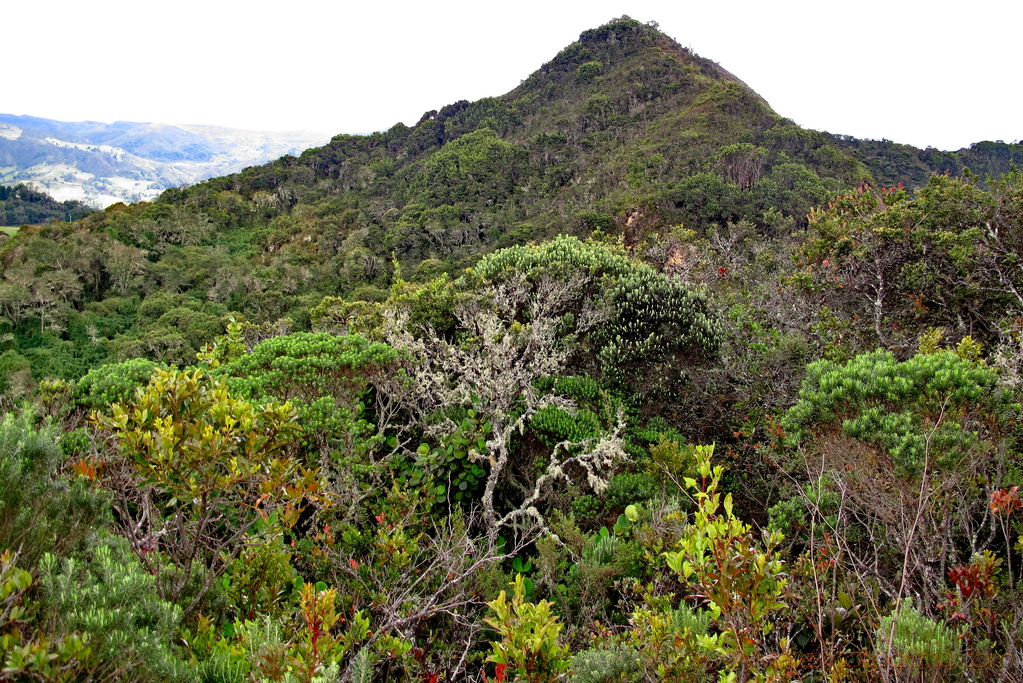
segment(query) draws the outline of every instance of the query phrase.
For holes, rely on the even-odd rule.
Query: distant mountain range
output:
[[[79,200],[99,209],[117,202],[133,202],[153,199],[166,189],[232,173],[288,155],[296,155],[309,148],[327,143],[331,136],[325,133],[307,132],[256,132],[209,125],[176,125],[119,121],[111,124],[95,122],[67,122],[35,117],[0,114],[0,184],[13,186],[19,183],[29,184],[59,200]]]

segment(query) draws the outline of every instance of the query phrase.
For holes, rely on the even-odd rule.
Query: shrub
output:
[[[557,641],[563,627],[551,612],[552,604],[544,600],[536,605],[525,601],[525,588],[523,575],[517,574],[514,583],[512,600],[507,599],[506,591],[502,591],[497,598],[487,604],[495,614],[495,618],[484,620],[497,631],[502,640],[492,643],[493,652],[486,660],[496,664],[498,668],[497,679],[504,679],[505,666],[510,669],[514,680],[520,680],[526,683],[552,683],[563,678],[570,668],[569,649]]]
[[[600,73],[602,66],[601,62],[597,61],[591,61],[580,65],[576,70],[576,77],[579,82],[588,82],[593,80]]]
[[[166,365],[142,358],[137,358],[122,362],[103,365],[92,369],[76,383],[72,396],[78,406],[91,410],[106,410],[115,403],[125,403],[131,400],[138,389],[145,386],[157,369],[165,369]]]
[[[907,601],[889,615],[882,617],[875,634],[874,650],[880,670],[889,674],[888,680],[926,683],[953,680],[961,668],[959,634],[942,623],[933,621],[922,615]]]
[[[131,553],[128,542],[120,537],[104,533],[88,556],[60,559],[49,553],[40,564],[43,601],[51,620],[59,624],[60,632],[78,631],[88,634],[101,671],[112,677],[126,676],[129,670],[133,680],[162,681],[189,680],[190,667],[174,651],[171,644],[175,637],[182,609],[158,597],[155,577],[148,573]]]
[[[66,481],[57,474],[64,462],[55,427],[49,423],[37,428],[33,423],[36,416],[30,410],[19,414],[7,413],[0,420],[0,547],[20,548],[20,562],[31,570],[44,552],[70,552],[93,534],[93,529],[106,523],[107,501],[89,489],[84,480]]]
[[[637,651],[633,648],[614,645],[607,648],[594,648],[581,651],[574,655],[572,659],[572,673],[570,679],[571,683],[626,683],[636,678],[639,672],[638,657]]]

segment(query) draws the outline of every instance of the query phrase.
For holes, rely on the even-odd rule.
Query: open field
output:
[[[20,226],[0,226],[0,231],[12,236],[19,230]]]

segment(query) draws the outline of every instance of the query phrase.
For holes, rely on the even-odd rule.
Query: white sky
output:
[[[406,1],[398,2],[189,0],[161,3],[132,0],[53,0],[42,5],[12,1],[0,10],[7,75],[0,91],[0,112],[74,121],[80,120],[212,124],[255,130],[309,130],[337,134],[387,129],[399,121],[413,125],[424,112],[458,100],[500,95],[510,90],[583,32],[624,14],[641,21],[657,21],[663,32],[734,73],[762,95],[777,112],[808,128],[953,150],[977,141],[1023,139],[1023,59],[1017,34],[1023,18],[1020,0],[906,0],[839,2],[832,0],[630,0]]]

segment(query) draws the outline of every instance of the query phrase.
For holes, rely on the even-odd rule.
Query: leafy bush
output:
[[[70,633],[58,637],[52,632],[44,633],[34,621],[38,611],[38,605],[26,596],[34,583],[31,573],[16,565],[17,557],[7,549],[0,553],[0,663],[3,680],[36,680],[69,683],[74,680],[81,680],[94,665],[95,659],[88,634]]]
[[[698,637],[698,645],[710,654],[723,659],[728,669],[754,672],[769,676],[784,675],[793,664],[786,640],[782,640],[776,653],[767,648],[767,637],[774,628],[772,613],[787,608],[781,601],[787,594],[785,564],[776,552],[784,536],[779,532],[765,533],[761,543],[755,542],[751,527],[734,516],[731,493],[722,497],[719,488],[723,467],[710,465],[713,447],[696,446],[695,451],[698,479],[688,477],[685,482],[699,505],[692,524],[680,542],[678,551],[665,553],[667,564],[682,580],[688,582],[707,603],[708,613],[718,633]]]
[[[594,79],[600,73],[602,66],[601,62],[597,61],[592,61],[581,64],[576,70],[576,77],[579,82],[588,82]]]
[[[690,362],[716,354],[721,341],[719,325],[709,311],[706,296],[692,290],[685,284],[630,259],[623,250],[605,244],[581,241],[574,237],[560,236],[543,245],[511,247],[485,256],[457,285],[464,287],[492,282],[508,282],[515,277],[524,278],[534,290],[533,297],[545,297],[551,281],[572,283],[573,296],[558,302],[551,301],[544,307],[548,313],[562,318],[561,337],[566,340],[579,341],[580,363],[598,373],[645,391],[651,384],[674,388],[665,378],[680,379]]]
[[[644,266],[617,280],[606,292],[605,300],[611,313],[610,318],[595,334],[598,348],[597,361],[605,374],[620,379],[628,377],[635,384],[635,373],[642,371],[657,378],[683,365],[688,356],[714,355],[720,344],[720,328],[707,309],[706,299],[693,291],[680,280],[669,278]]]
[[[326,451],[330,443],[345,442],[350,448],[352,440],[372,430],[364,418],[365,405],[361,400],[370,392],[372,379],[392,370],[399,356],[398,352],[386,344],[369,341],[358,335],[339,336],[323,333],[296,333],[268,339],[214,370],[214,376],[226,377],[233,394],[257,401],[275,400],[292,402],[306,431],[317,445]]]
[[[558,642],[562,627],[551,611],[551,603],[544,600],[537,604],[526,602],[523,576],[518,573],[513,584],[513,595],[509,602],[505,590],[494,600],[488,603],[495,616],[485,621],[496,630],[502,640],[492,643],[493,651],[487,660],[496,664],[498,668],[497,679],[504,679],[506,666],[515,680],[531,683],[553,683],[563,678],[570,668],[569,649]]]
[[[181,608],[161,599],[156,590],[156,578],[146,571],[132,554],[128,542],[123,538],[104,533],[87,555],[68,557],[62,560],[49,553],[43,558],[40,568],[43,603],[51,619],[57,622],[63,631],[78,631],[89,634],[91,647],[98,658],[100,670],[107,676],[122,677],[130,671],[133,680],[150,681],[191,680],[191,668],[172,647],[181,615]]]
[[[821,360],[808,366],[799,402],[786,414],[786,424],[794,438],[805,436],[813,429],[827,425],[840,428],[844,434],[887,452],[903,474],[919,473],[925,467],[925,458],[930,453],[939,467],[954,468],[963,465],[973,453],[983,449],[973,421],[986,415],[995,420],[1004,420],[1015,408],[1010,397],[996,389],[997,375],[995,370],[965,359],[950,351],[918,355],[899,363],[889,351],[877,351],[858,356],[845,365]]]
[[[575,654],[572,658],[572,672],[569,680],[573,683],[626,683],[635,679],[639,673],[638,654],[633,648],[615,645],[607,648],[596,648],[583,650]]]
[[[5,413],[0,420],[0,547],[20,549],[20,562],[30,570],[45,552],[69,552],[79,547],[100,527],[107,523],[107,500],[90,490],[83,478],[65,482],[58,474],[65,460],[58,442],[57,430],[51,423],[36,428],[34,412],[26,411],[21,413]]]
[[[961,642],[957,633],[942,623],[933,621],[922,615],[907,601],[889,615],[882,617],[875,633],[874,650],[880,669],[894,681],[934,682],[954,680],[961,671]]]
[[[147,384],[156,370],[167,368],[164,364],[155,362],[144,358],[138,358],[116,363],[106,364],[92,369],[76,383],[72,396],[78,406],[91,410],[108,410],[114,403],[125,403],[133,399],[137,390]]]
[[[96,423],[116,437],[120,458],[115,469],[135,475],[119,478],[115,475],[102,480],[116,495],[120,526],[132,543],[133,549],[150,571],[167,579],[157,583],[161,596],[176,602],[188,593],[198,567],[204,578],[185,613],[197,607],[214,580],[253,538],[257,521],[281,521],[286,528],[297,521],[304,495],[316,487],[314,472],[303,471],[283,453],[301,430],[291,405],[269,403],[259,408],[229,393],[225,380],[215,381],[200,370],[182,371],[172,369],[155,373],[148,386],[128,405],[114,404],[111,416],[95,414]],[[160,558],[164,553],[176,565],[169,571]]]

